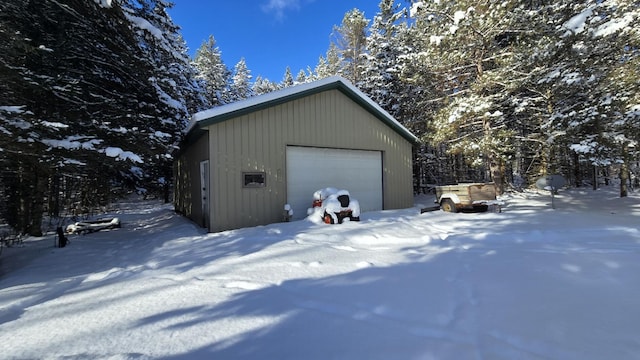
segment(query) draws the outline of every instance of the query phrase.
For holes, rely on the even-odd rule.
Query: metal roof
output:
[[[414,144],[418,142],[418,138],[392,116],[346,79],[338,76],[334,76],[316,81],[298,85],[261,95],[196,113],[192,117],[188,131],[188,137],[199,129],[250,113],[328,90],[338,90],[350,98],[407,140]]]

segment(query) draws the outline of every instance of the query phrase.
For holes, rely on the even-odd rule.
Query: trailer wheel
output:
[[[454,213],[457,212],[456,206],[455,206],[454,202],[450,199],[443,199],[441,202],[441,209],[446,212],[450,212]]]

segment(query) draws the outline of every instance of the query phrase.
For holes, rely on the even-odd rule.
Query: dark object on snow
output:
[[[56,230],[58,238],[57,245],[57,247],[61,247],[60,248],[64,247],[69,243],[68,239],[65,235],[63,230],[62,227],[57,227]]]
[[[429,207],[423,208],[422,207],[420,213],[422,214],[426,212],[436,211],[440,210],[440,206],[437,205]]]
[[[340,202],[341,207],[345,208],[349,207],[350,202],[349,195],[343,194],[344,195],[340,195],[337,197],[339,202]]]
[[[341,224],[345,218],[349,218],[352,221],[360,221],[359,215],[355,216],[351,207],[352,204],[349,193],[345,191],[342,195],[337,196],[337,199],[340,204],[340,211],[336,208],[333,209],[335,215],[336,215],[338,224]],[[334,224],[336,219],[329,212],[325,212],[324,218],[324,222],[328,224]],[[354,205],[356,202],[354,199]],[[359,203],[357,206],[359,207]]]

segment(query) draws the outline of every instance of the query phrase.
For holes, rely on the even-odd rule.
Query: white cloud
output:
[[[267,13],[271,13],[275,14],[277,20],[282,20],[285,16],[285,12],[288,10],[296,10],[300,8],[300,4],[299,0],[267,0],[269,1],[262,6],[262,10]]]

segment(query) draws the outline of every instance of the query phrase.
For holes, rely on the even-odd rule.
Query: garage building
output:
[[[353,198],[359,200],[365,221],[367,211],[413,207],[412,172],[412,147],[417,141],[415,136],[346,79],[339,77],[333,77],[291,87],[231,104],[200,112],[194,115],[185,140],[176,155],[174,204],[176,210],[212,232],[266,224],[282,221],[285,204],[289,204],[294,211],[293,220],[305,218],[315,190],[327,187],[349,190]]]

